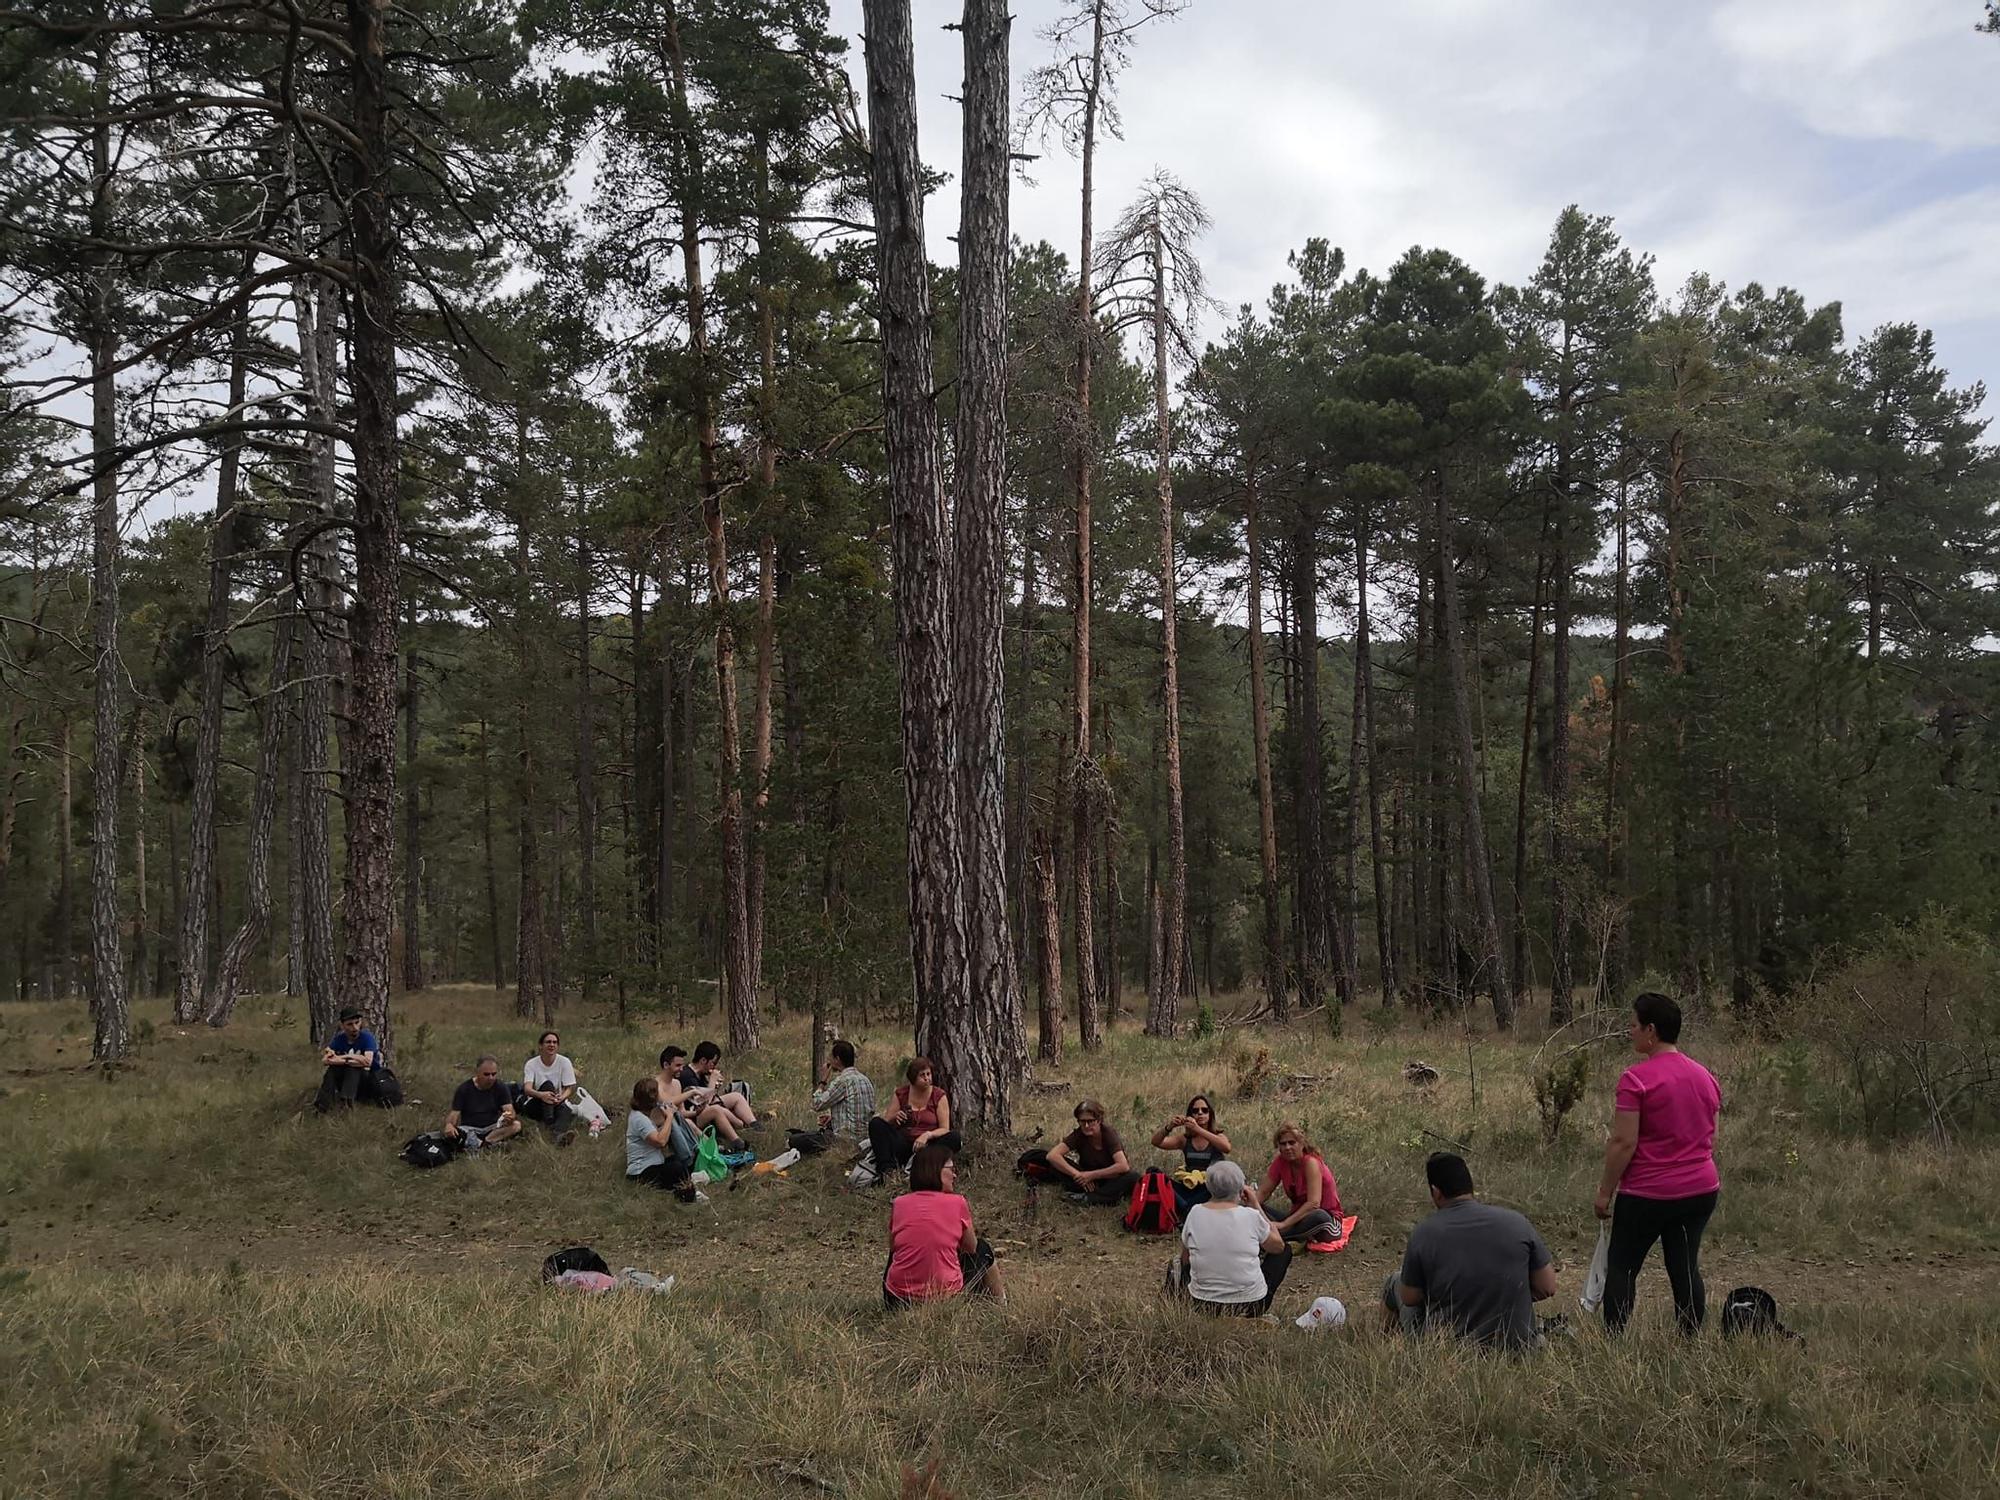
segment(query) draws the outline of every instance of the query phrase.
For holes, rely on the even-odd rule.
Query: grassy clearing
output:
[[[1543,1143],[1529,1081],[1538,1041],[1357,1024],[1341,1042],[1308,1025],[1158,1045],[1121,1029],[1102,1055],[1066,1069],[1073,1093],[1033,1103],[1022,1131],[1062,1129],[1077,1094],[1096,1094],[1142,1160],[1150,1129],[1198,1090],[1211,1092],[1245,1163],[1260,1167],[1277,1121],[1299,1118],[1326,1149],[1361,1231],[1345,1255],[1302,1258],[1279,1303],[1287,1318],[1329,1292],[1360,1315],[1344,1336],[1214,1323],[1162,1307],[1152,1294],[1170,1247],[1122,1234],[1113,1215],[1046,1201],[1031,1216],[998,1142],[967,1185],[981,1229],[1006,1255],[1013,1301],[888,1319],[876,1309],[886,1200],[843,1191],[835,1162],[740,1183],[694,1211],[625,1187],[614,1137],[559,1153],[541,1140],[429,1174],[393,1162],[396,1144],[440,1118],[450,1087],[486,1049],[514,1068],[533,1038],[486,991],[413,996],[402,1012],[403,1077],[422,1106],[324,1121],[299,1109],[317,1075],[288,1007],[250,1008],[228,1033],[176,1032],[156,1006],[138,1064],[109,1082],[74,1067],[88,1047],[78,1008],[0,1008],[1,1219],[11,1267],[0,1287],[11,1356],[0,1384],[0,1493],[33,1495],[654,1496],[689,1468],[757,1494],[896,1495],[900,1464],[942,1454],[941,1481],[958,1496],[1291,1493],[1975,1495],[2000,1489],[2000,1152],[1869,1147],[1837,1135],[1810,1058],[1697,1033],[1688,1042],[1724,1078],[1723,1197],[1706,1256],[1713,1295],[1748,1280],[1773,1287],[1808,1347],[1682,1346],[1665,1333],[1663,1276],[1643,1280],[1637,1336],[1612,1347],[1595,1330],[1523,1363],[1379,1340],[1365,1314],[1425,1202],[1420,1162],[1441,1138],[1464,1143],[1485,1194],[1529,1212],[1564,1262],[1561,1305],[1571,1305],[1596,1231],[1587,1206],[1619,1052],[1598,1054],[1586,1099],[1554,1145]],[[556,1299],[534,1281],[542,1254],[572,1240],[682,1280],[670,1298]],[[665,1039],[698,1040],[702,1026],[621,1031],[572,1019],[563,1035],[587,1082],[614,1110]],[[805,1120],[805,1034],[790,1024],[758,1056],[728,1061],[789,1124]],[[884,1081],[908,1045],[887,1027],[861,1037],[864,1066]],[[1249,1100],[1235,1090],[1263,1048],[1274,1076]],[[1428,1091],[1401,1080],[1411,1056],[1444,1073]],[[1325,1080],[1288,1096],[1277,1080],[1295,1072]]]

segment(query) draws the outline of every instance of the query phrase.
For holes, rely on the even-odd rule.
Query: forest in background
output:
[[[1788,289],[1657,280],[1607,218],[1565,211],[1532,279],[1498,286],[1441,246],[1361,270],[1327,238],[1299,246],[1258,307],[1205,302],[1199,187],[1159,173],[1131,204],[1092,201],[1090,157],[1180,0],[1067,0],[1048,34],[1011,39],[1022,110],[1010,113],[1005,8],[968,0],[965,171],[926,181],[907,109],[909,5],[870,0],[865,89],[817,0],[247,0],[232,6],[60,0],[0,16],[6,407],[0,415],[0,994],[90,998],[99,1057],[122,1054],[128,993],[172,993],[180,1019],[225,1024],[243,991],[303,994],[315,1035],[350,998],[386,1028],[392,990],[467,979],[512,989],[522,1014],[726,1004],[734,1049],[756,1044],[758,1011],[877,1006],[941,1026],[947,1072],[983,1069],[1003,1124],[1010,1050],[1089,1046],[1126,1003],[1158,1034],[1201,1025],[1213,997],[1251,988],[1274,1017],[1375,1003],[1553,1021],[1645,977],[1754,1008],[1800,986],[1826,954],[1939,908],[1975,933],[2000,934],[2000,768],[1994,764],[2000,481],[1976,383],[1956,383],[1914,323],[1858,331]],[[1078,152],[1086,185],[1070,247],[1007,240],[1009,150]],[[966,194],[956,265],[929,265],[914,207],[925,190]],[[949,845],[951,867],[1002,915],[937,917],[926,862]],[[959,678],[923,676],[942,628],[977,636]]]

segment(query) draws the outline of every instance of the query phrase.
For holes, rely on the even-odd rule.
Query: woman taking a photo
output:
[[[1174,1117],[1153,1134],[1152,1144],[1160,1150],[1177,1150],[1182,1151],[1184,1170],[1203,1173],[1232,1150],[1230,1140],[1217,1126],[1212,1105],[1207,1096],[1198,1094],[1189,1101],[1183,1114]]]
[[[910,1165],[911,1189],[893,1201],[889,1228],[889,1260],[883,1277],[883,1305],[893,1310],[973,1292],[1004,1301],[1006,1291],[990,1245],[976,1236],[969,1204],[957,1191],[957,1170],[954,1148],[935,1140],[918,1149]]]
[[[1190,1208],[1182,1231],[1181,1286],[1196,1307],[1216,1315],[1254,1317],[1267,1313],[1290,1265],[1290,1247],[1259,1205],[1256,1189],[1249,1187],[1239,1165],[1220,1160],[1207,1169],[1210,1200]]]
[[[952,1129],[949,1095],[934,1084],[934,1066],[929,1058],[917,1055],[906,1067],[906,1084],[897,1088],[890,1102],[869,1121],[868,1132],[877,1174],[881,1177],[911,1161],[918,1150],[936,1142],[954,1153],[961,1148],[960,1136]]]
[[[1334,1176],[1318,1148],[1309,1141],[1299,1125],[1287,1121],[1273,1135],[1275,1154],[1266,1172],[1259,1197],[1284,1239],[1294,1242],[1337,1242],[1342,1234],[1342,1209]],[[1281,1215],[1270,1199],[1282,1190],[1290,1212]]]
[[[1626,1070],[1617,1084],[1614,1123],[1594,1204],[1596,1216],[1611,1222],[1603,1311],[1606,1330],[1616,1333],[1627,1324],[1635,1300],[1637,1276],[1655,1240],[1660,1242],[1672,1293],[1677,1326],[1686,1336],[1696,1334],[1705,1318],[1705,1289],[1698,1263],[1701,1238],[1719,1198],[1719,1177],[1712,1152],[1721,1099],[1719,1085],[1708,1069],[1682,1054],[1677,1044],[1683,1022],[1679,1006],[1667,996],[1649,991],[1636,997],[1627,1035],[1641,1060]]]

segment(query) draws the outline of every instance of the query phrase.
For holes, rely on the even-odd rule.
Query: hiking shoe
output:
[[[576,1131],[572,1128],[564,1131],[556,1136],[554,1143],[557,1148],[567,1148],[573,1146],[577,1137]]]
[[[1080,1190],[1068,1190],[1064,1194],[1065,1199],[1071,1203],[1082,1206],[1087,1205],[1090,1201],[1088,1193]]]

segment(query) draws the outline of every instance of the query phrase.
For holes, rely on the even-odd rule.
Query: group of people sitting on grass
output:
[[[1722,1097],[1713,1074],[1680,1052],[1681,1009],[1666,995],[1645,993],[1635,999],[1626,1034],[1639,1058],[1618,1080],[1614,1119],[1592,1208],[1608,1226],[1602,1309],[1608,1330],[1622,1330],[1633,1309],[1638,1274],[1656,1241],[1661,1245],[1680,1331],[1696,1333],[1706,1317],[1699,1245],[1720,1193],[1712,1146]],[[1348,1227],[1332,1168],[1298,1123],[1286,1122],[1272,1134],[1273,1155],[1255,1186],[1239,1164],[1209,1096],[1200,1093],[1151,1135],[1154,1147],[1182,1154],[1177,1190],[1182,1248],[1168,1279],[1170,1292],[1215,1315],[1265,1316],[1285,1279],[1295,1247],[1339,1248]],[[908,1171],[908,1190],[893,1201],[882,1295],[887,1306],[902,1307],[972,1292],[1004,1298],[1001,1271],[956,1186],[961,1145],[949,1099],[928,1057],[914,1057],[887,1103],[880,1103],[850,1041],[837,1039],[812,1100],[818,1128],[790,1137],[797,1150],[822,1150],[843,1142],[861,1149],[853,1183],[866,1186]],[[1411,1233],[1400,1268],[1383,1286],[1381,1318],[1385,1329],[1443,1328],[1480,1344],[1517,1348],[1537,1342],[1533,1305],[1557,1291],[1550,1251],[1531,1223],[1517,1211],[1479,1202],[1468,1164],[1456,1153],[1436,1153],[1425,1164],[1434,1212]],[[720,1047],[705,1040],[690,1054],[676,1045],[662,1050],[658,1073],[633,1084],[625,1136],[627,1180],[671,1191],[684,1202],[700,1202],[702,1132],[712,1130],[728,1167],[753,1159],[742,1133],[764,1128],[743,1084],[725,1077]],[[497,1059],[485,1055],[454,1094],[443,1132],[471,1147],[497,1146],[536,1118],[568,1145],[579,1085],[556,1031],[547,1031],[516,1086],[501,1083]],[[1123,1205],[1141,1180],[1101,1103],[1086,1097],[1074,1106],[1074,1129],[1052,1147],[1024,1154],[1019,1167],[1030,1180],[1059,1186],[1077,1203]],[[348,1010],[324,1054],[321,1106],[362,1098],[379,1052],[358,1011]]]
[[[1608,1226],[1602,1310],[1607,1330],[1619,1333],[1632,1315],[1638,1274],[1656,1241],[1662,1246],[1679,1331],[1692,1336],[1705,1320],[1706,1294],[1699,1268],[1700,1241],[1720,1195],[1713,1145],[1722,1096],[1713,1074],[1680,1052],[1681,1009],[1664,994],[1638,996],[1626,1032],[1638,1059],[1618,1080],[1614,1121],[1592,1209]],[[1158,1149],[1181,1151],[1185,1183],[1180,1255],[1167,1280],[1170,1293],[1215,1316],[1267,1316],[1299,1244],[1337,1245],[1345,1224],[1333,1171],[1299,1126],[1287,1122],[1273,1136],[1275,1152],[1259,1187],[1248,1181],[1206,1095],[1198,1095],[1151,1138]],[[1412,1230],[1399,1269],[1385,1280],[1381,1295],[1381,1324],[1386,1331],[1437,1330],[1489,1348],[1525,1349],[1541,1341],[1533,1304],[1554,1297],[1558,1286],[1549,1247],[1524,1214],[1478,1200],[1470,1167],[1457,1153],[1438,1152],[1428,1158],[1424,1173],[1434,1212]],[[918,1147],[910,1167],[910,1189],[893,1204],[883,1301],[894,1308],[974,1292],[1004,1297],[999,1268],[956,1189],[956,1146],[934,1137]],[[1139,1181],[1100,1103],[1086,1098],[1075,1107],[1076,1129],[1050,1150],[1022,1158],[1023,1172],[1069,1183],[1077,1202],[1119,1202]],[[871,1121],[869,1128],[909,1115],[906,1102]]]

